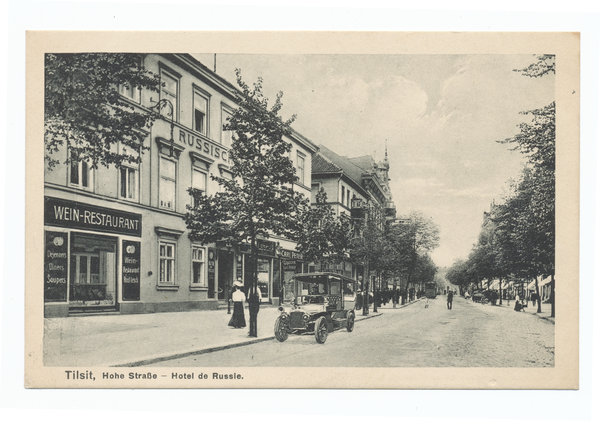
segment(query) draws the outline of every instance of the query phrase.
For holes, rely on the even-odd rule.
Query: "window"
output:
[[[128,167],[122,167],[120,171],[120,197],[126,199],[133,200],[137,200],[138,182],[138,172],[136,168]]]
[[[350,191],[351,190],[347,189],[346,194],[346,206],[349,207],[350,207]]]
[[[192,178],[192,188],[206,192],[207,175],[208,174],[195,168],[193,169]],[[196,207],[196,203],[192,203],[194,207],[195,205]]]
[[[346,187],[342,186],[341,195],[341,204],[344,205],[345,205],[345,188]]]
[[[297,170],[298,182],[303,185],[305,180],[304,174],[305,162],[305,156],[299,152],[297,152]]]
[[[161,74],[161,81],[165,85],[161,88],[160,99],[166,99],[170,101],[173,107],[173,120],[178,121],[177,105],[178,95],[178,79],[162,71]],[[164,106],[166,107],[161,108],[161,114],[169,118],[172,118],[169,114],[171,110],[168,106]]]
[[[233,132],[230,130],[224,130],[224,126],[228,123],[228,119],[232,116],[230,112],[224,109],[222,109],[222,124],[221,129],[222,127],[221,136],[221,144],[227,147],[231,147],[233,140]]]
[[[164,242],[159,242],[159,283],[164,284],[174,284],[175,276],[175,244]]]
[[[159,194],[159,207],[175,210],[176,174],[176,163],[164,157],[160,157],[160,171]]]
[[[192,277],[191,286],[200,287],[206,287],[206,283],[204,275],[204,271],[205,257],[204,248],[193,246],[192,249]]]
[[[93,172],[89,165],[86,161],[79,160],[74,152],[71,157],[70,169],[70,173],[69,177],[71,186],[74,186],[85,189],[91,189],[93,184]]]
[[[119,94],[137,103],[140,103],[140,89],[133,87],[129,84],[123,84],[119,85],[118,90]]]
[[[208,99],[196,91],[194,91],[193,101],[194,111],[194,130],[203,134],[207,136],[208,110]]]

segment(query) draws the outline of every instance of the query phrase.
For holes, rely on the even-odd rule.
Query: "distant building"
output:
[[[316,196],[320,189],[324,189],[327,196],[327,203],[332,206],[337,216],[349,218],[354,220],[364,218],[364,212],[367,207],[373,206],[385,213],[386,218],[391,219],[395,218],[395,207],[389,186],[389,163],[387,159],[387,150],[384,161],[377,163],[372,156],[364,156],[353,158],[341,156],[324,146],[319,144],[319,151],[313,155],[312,171],[312,204],[316,206]],[[319,265],[313,270],[332,270],[355,278],[362,277],[363,268],[359,263],[348,261],[325,267]],[[359,235],[358,224],[353,224],[355,235]]]

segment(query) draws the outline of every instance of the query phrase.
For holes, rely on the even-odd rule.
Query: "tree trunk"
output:
[[[257,317],[260,306],[260,296],[258,292],[257,267],[257,257],[256,240],[253,235],[251,238],[251,253],[252,277],[253,277],[250,291],[248,299],[249,315],[249,337],[257,337]]]
[[[499,278],[499,305],[501,305],[503,304],[502,299],[502,278]]]
[[[537,300],[537,313],[541,313],[542,312],[541,307],[541,297],[539,291],[538,280],[536,275],[535,280],[535,289]]]
[[[370,269],[369,264],[367,261],[366,269],[366,273],[363,273],[364,284],[365,286],[363,289],[363,316],[365,316],[369,314],[369,295],[370,273]]]
[[[551,317],[555,317],[555,281],[554,274],[552,274],[551,277],[551,292],[550,296],[551,306]]]

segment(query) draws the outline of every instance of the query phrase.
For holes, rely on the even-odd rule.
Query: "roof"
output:
[[[344,174],[356,184],[362,187],[362,177],[364,170],[352,162],[346,157],[341,156],[332,151],[323,145],[319,145],[320,153],[331,162],[342,170]]]
[[[312,156],[312,174],[319,173],[341,173],[342,169],[337,166],[318,152]]]

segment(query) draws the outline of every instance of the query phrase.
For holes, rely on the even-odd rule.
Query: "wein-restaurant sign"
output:
[[[142,216],[138,214],[111,209],[68,200],[45,197],[44,217],[45,225],[84,229],[94,231],[114,233],[141,237],[142,220]]]

